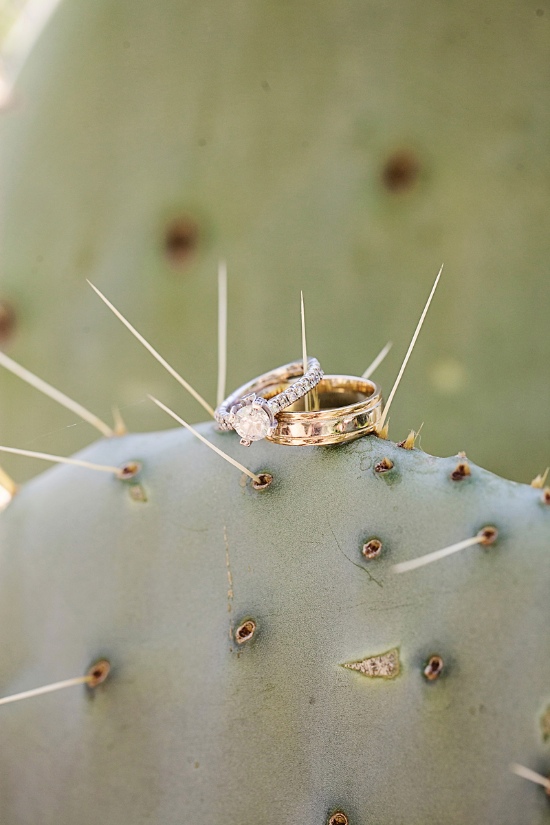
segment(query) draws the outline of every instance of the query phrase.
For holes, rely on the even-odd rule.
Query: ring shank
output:
[[[298,446],[319,444],[323,445],[343,443],[365,435],[374,430],[382,415],[382,396],[380,388],[372,381],[354,376],[332,375],[325,375],[316,388],[319,400],[319,409],[305,411],[303,398],[277,414],[277,427],[266,437],[271,441],[280,444]],[[280,381],[263,388],[263,395],[267,398],[277,395],[285,387],[285,381]]]

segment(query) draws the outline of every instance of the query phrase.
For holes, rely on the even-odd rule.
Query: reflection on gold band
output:
[[[306,412],[303,398],[276,414],[277,427],[266,437],[271,441],[279,444],[296,446],[337,444],[352,440],[374,431],[382,411],[382,396],[380,388],[372,381],[355,376],[325,375],[316,388],[315,396],[310,399],[310,410]],[[272,397],[285,389],[285,384],[277,384],[266,388],[263,393],[266,398]]]

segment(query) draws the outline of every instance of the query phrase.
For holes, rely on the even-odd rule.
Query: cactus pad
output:
[[[105,657],[113,668],[108,680],[93,692],[81,687],[1,708],[0,819],[7,824],[90,825],[99,821],[128,825],[178,825],[182,822],[322,825],[343,816],[353,825],[498,823],[502,825],[548,825],[550,809],[544,790],[509,773],[510,761],[549,773],[548,708],[550,701],[550,660],[548,656],[550,508],[541,490],[502,480],[469,462],[469,474],[452,475],[464,457],[438,458],[370,436],[337,448],[287,448],[260,442],[245,452],[234,434],[217,434],[209,423],[200,432],[254,470],[272,472],[273,484],[260,492],[184,430],[107,439],[81,454],[90,461],[116,466],[141,461],[141,473],[128,481],[74,467],[55,467],[27,483],[0,517],[1,563],[0,577],[1,687],[3,695],[86,672],[92,662]],[[488,524],[498,529],[498,539],[488,547],[475,546],[419,570],[397,576],[392,566],[472,536]]]

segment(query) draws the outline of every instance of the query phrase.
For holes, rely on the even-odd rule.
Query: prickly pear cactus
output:
[[[152,0],[94,0],[90,2],[35,0],[34,6],[58,6],[20,74],[13,102],[0,117],[0,298],[14,311],[0,320],[12,357],[67,392],[90,376],[78,399],[106,419],[113,401],[127,407],[132,429],[164,428],[164,418],[141,403],[145,391],[161,394],[159,367],[144,359],[136,370],[135,347],[108,321],[97,335],[102,310],[82,298],[81,284],[87,276],[110,296],[202,393],[214,395],[214,347],[195,359],[197,342],[215,330],[214,272],[220,255],[228,258],[232,304],[229,383],[236,386],[262,363],[285,363],[296,357],[296,316],[289,309],[303,287],[309,304],[311,346],[328,371],[360,373],[389,338],[396,344],[380,377],[389,380],[405,347],[413,297],[426,289],[442,260],[451,277],[429,332],[439,344],[418,354],[392,423],[398,431],[426,422],[425,446],[439,454],[463,449],[496,472],[528,481],[547,461],[550,340],[540,332],[547,324],[548,184],[550,177],[548,83],[550,11],[544,2],[518,4],[515,0],[456,3],[358,0],[309,2]],[[9,378],[2,378],[0,424],[5,444],[42,436],[41,448],[64,453],[81,448],[89,438],[87,427],[61,431],[71,420]],[[188,418],[197,412],[173,387],[165,398]],[[247,349],[241,335],[244,327],[256,346]]]
[[[158,364],[136,359],[134,345],[81,294],[84,276],[99,284],[201,392],[213,370],[214,348],[196,360],[197,341],[215,326],[214,271],[220,250],[229,260],[231,301],[229,382],[257,372],[258,361],[283,362],[295,357],[298,323],[287,310],[301,286],[309,297],[310,345],[329,370],[361,371],[389,337],[402,349],[409,332],[411,284],[430,279],[442,259],[459,271],[438,309],[439,345],[416,358],[393,429],[426,419],[426,440],[470,451],[514,477],[533,475],[547,425],[540,384],[549,356],[538,334],[547,313],[538,291],[549,253],[545,198],[548,24],[542,9],[493,0],[483,6],[399,3],[389,12],[374,4],[305,4],[98,0],[91,4],[61,2],[34,48],[0,124],[1,343],[20,362],[66,391],[80,385],[79,399],[106,420],[113,401],[121,404],[132,429],[166,421],[143,400],[146,392],[162,394]],[[371,436],[338,448],[286,448],[256,443],[244,459],[233,435],[202,428],[202,433],[274,480],[261,491],[182,430],[108,438],[85,450],[83,458],[112,467],[140,461],[141,472],[129,478],[72,467],[50,469],[23,486],[0,516],[0,685],[2,697],[84,674],[101,658],[112,665],[107,679],[0,706],[0,820],[3,825],[179,825],[196,821],[209,825],[427,825],[549,825],[550,804],[544,789],[509,772],[514,761],[547,776],[550,771],[550,659],[548,655],[550,492],[502,480],[459,456],[442,460]],[[2,375],[2,440],[66,453],[89,436],[71,417],[53,423],[51,404]],[[398,574],[394,566],[482,533],[483,542],[420,569]],[[187,413],[177,388],[165,400]]]
[[[550,506],[543,490],[503,480],[459,457],[441,459],[370,436],[337,448],[287,448],[258,442],[245,455],[253,472],[270,471],[274,482],[262,492],[182,429],[103,440],[82,453],[86,460],[116,466],[141,461],[141,474],[127,481],[80,468],[56,467],[28,482],[0,516],[0,565],[1,689],[6,694],[84,673],[100,657],[111,661],[111,676],[93,692],[83,686],[0,707],[0,820],[7,825],[96,825],[178,825],[184,823],[263,825],[397,825],[445,824],[549,825],[550,803],[543,789],[510,773],[509,762],[520,762],[546,775],[550,772],[550,659],[548,655]],[[488,546],[474,546],[416,571],[396,575],[394,565],[473,536],[485,527],[496,528],[498,538]],[[243,460],[236,438],[203,424],[201,432],[220,447]]]

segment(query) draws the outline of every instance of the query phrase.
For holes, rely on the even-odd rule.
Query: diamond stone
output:
[[[261,408],[252,405],[248,405],[243,407],[235,413],[233,426],[237,433],[244,439],[248,441],[255,441],[263,439],[268,434],[271,427],[270,418],[266,411]]]

